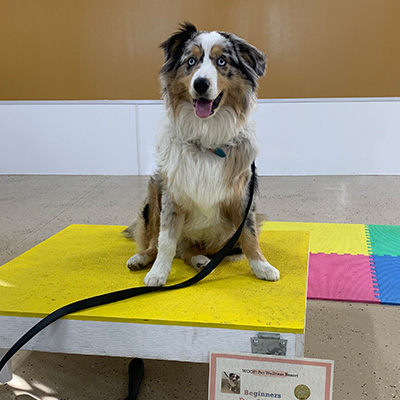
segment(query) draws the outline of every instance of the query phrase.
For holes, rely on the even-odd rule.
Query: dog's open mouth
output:
[[[223,91],[213,100],[209,100],[204,98],[194,99],[193,102],[195,110],[196,115],[201,118],[207,118],[211,116],[219,105],[221,101],[223,95]]]

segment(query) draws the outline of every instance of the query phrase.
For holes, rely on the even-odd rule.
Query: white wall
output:
[[[113,174],[117,175],[140,174],[151,174],[155,167],[153,146],[158,124],[164,112],[163,103],[154,101],[71,101],[67,102],[0,102],[0,174]],[[398,153],[400,146],[400,99],[316,99],[312,100],[260,100],[255,116],[261,149],[257,162],[259,175],[400,174],[400,163]]]

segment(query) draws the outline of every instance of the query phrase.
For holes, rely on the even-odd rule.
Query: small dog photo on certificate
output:
[[[235,373],[223,371],[222,373],[221,386],[221,393],[230,393],[239,394],[240,392],[240,375],[239,375]]]

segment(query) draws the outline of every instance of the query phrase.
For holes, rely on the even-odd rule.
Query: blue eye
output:
[[[226,61],[223,57],[219,57],[217,60],[217,65],[221,67],[225,66],[226,65]]]
[[[196,58],[192,57],[190,57],[187,62],[188,66],[191,67],[195,65],[197,61]]]

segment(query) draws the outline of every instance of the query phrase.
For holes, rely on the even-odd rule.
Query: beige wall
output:
[[[267,75],[261,82],[260,98],[361,97],[400,97],[400,0],[245,0],[233,1],[203,0],[199,1],[173,0],[0,0],[0,100],[68,100],[91,99],[158,99],[159,95],[157,76],[163,57],[158,45],[174,31],[181,20],[192,21],[199,29],[231,31],[243,37],[266,53],[269,59]]]

